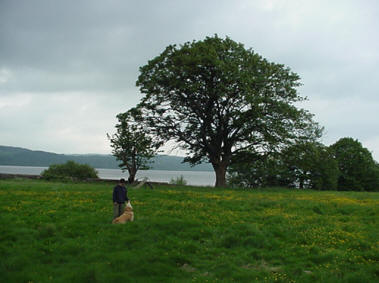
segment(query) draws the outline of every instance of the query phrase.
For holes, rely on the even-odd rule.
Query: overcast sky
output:
[[[54,0],[0,0],[0,145],[15,146],[59,153],[110,153],[111,149],[105,133],[113,133],[117,114],[123,112],[136,105],[142,96],[135,84],[141,67],[171,44],[179,44],[217,34],[221,37],[227,36],[253,50],[272,62],[284,64],[300,75],[303,86],[299,88],[299,94],[309,99],[303,106],[315,115],[315,120],[326,128],[322,142],[328,146],[343,137],[352,137],[358,140],[373,153],[374,158],[379,161],[379,3],[375,0],[235,0],[194,0],[190,1],[170,0],[150,1]]]

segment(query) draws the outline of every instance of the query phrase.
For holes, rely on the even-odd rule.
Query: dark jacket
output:
[[[114,188],[113,193],[113,202],[122,203],[126,203],[124,202],[129,201],[129,199],[127,195],[127,190],[124,186],[118,185],[117,184]]]

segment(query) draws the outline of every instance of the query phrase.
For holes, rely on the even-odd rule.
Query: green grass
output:
[[[112,184],[95,183],[89,184],[54,183],[35,180],[0,180],[0,282],[231,282],[379,282],[378,215],[379,193],[349,192],[325,192],[276,189],[247,191],[223,189],[162,186],[153,189],[130,189],[129,193],[135,211],[135,222],[124,225],[112,225]]]

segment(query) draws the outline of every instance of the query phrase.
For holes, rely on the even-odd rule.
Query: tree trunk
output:
[[[214,169],[216,176],[215,188],[216,187],[225,187],[226,185],[226,173],[227,165],[223,163],[219,164],[213,164]]]
[[[302,178],[300,178],[299,187],[299,189],[304,189],[304,179]]]
[[[135,182],[135,178],[137,170],[133,168],[132,168],[128,170],[129,174],[128,180],[129,184],[131,184]]]

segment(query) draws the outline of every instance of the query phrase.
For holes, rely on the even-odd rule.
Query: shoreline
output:
[[[179,171],[157,170],[138,170],[136,177],[137,181],[147,181],[153,183],[163,183],[165,184],[173,182],[182,176],[186,180],[188,185],[199,186],[213,186],[215,182],[215,176],[213,172],[203,171]],[[13,166],[4,166],[0,165],[0,179],[10,178],[14,178],[37,179],[41,178],[42,173],[45,168],[41,167]],[[92,181],[114,182],[121,178],[128,179],[128,172],[124,172],[120,169],[103,169],[95,168],[97,172],[97,177],[101,180],[94,180]]]
[[[9,179],[18,179],[16,178],[25,179],[44,180],[45,180],[41,175],[21,174],[20,174],[0,173],[0,180]],[[91,179],[83,180],[79,180],[79,182],[101,182],[112,183],[116,183],[120,180],[118,179],[103,179],[99,178],[95,179]],[[166,182],[159,182],[149,181],[148,183],[155,185],[173,185]],[[145,181],[141,181],[137,183],[144,182]]]

